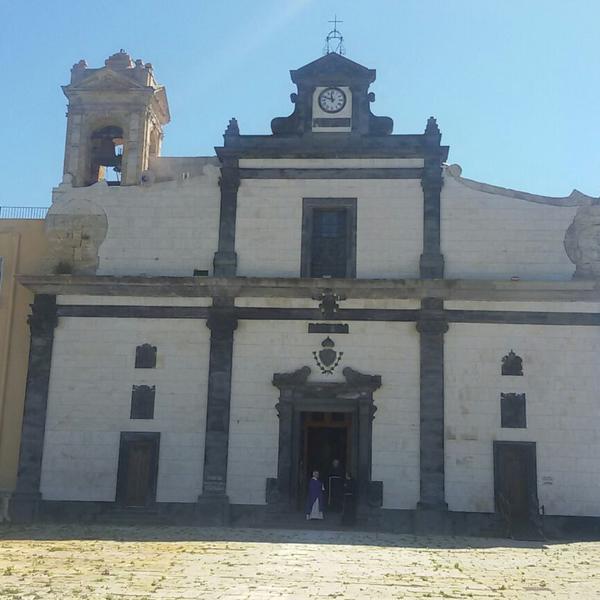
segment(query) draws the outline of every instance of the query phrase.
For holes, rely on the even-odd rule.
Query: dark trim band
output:
[[[588,326],[600,326],[600,313],[594,313],[548,312],[538,311],[489,311],[445,310],[450,323],[475,323],[508,324],[553,325]]]
[[[444,310],[449,323],[476,323],[589,326],[600,326],[600,313],[581,313],[530,311],[488,311]],[[59,305],[57,313],[59,317],[108,318],[153,318],[176,319],[207,319],[209,314],[209,307],[177,306],[87,305]],[[315,321],[322,320],[323,316],[318,308],[278,308],[256,307],[235,307],[233,311],[239,320],[300,320]],[[415,322],[419,320],[420,309],[346,309],[340,308],[335,315],[335,320],[350,321]]]
[[[239,175],[241,179],[421,179],[423,168],[323,168],[319,169],[301,168],[239,168]]]

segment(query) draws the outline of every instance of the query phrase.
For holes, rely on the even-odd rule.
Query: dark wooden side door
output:
[[[146,507],[156,501],[156,488],[158,469],[158,460],[160,433],[134,432],[122,432],[121,437],[117,483],[117,501],[124,506],[133,507]]]
[[[503,511],[508,510],[511,518],[515,521],[522,521],[528,518],[537,498],[536,449],[534,442],[494,442],[494,469],[496,505],[497,509]]]

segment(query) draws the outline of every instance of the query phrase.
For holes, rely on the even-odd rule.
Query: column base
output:
[[[417,504],[417,510],[425,510],[438,511],[442,512],[444,511],[448,511],[448,504],[445,502],[431,502],[419,501]]]
[[[197,500],[194,518],[196,524],[210,526],[228,526],[231,520],[230,509],[230,504],[228,496],[224,495],[200,495]]]
[[[215,276],[220,277],[224,277],[235,276],[237,267],[237,255],[235,252],[221,251],[217,251],[214,256],[213,265],[213,271]]]
[[[420,257],[420,274],[421,278],[432,279],[440,279],[444,277],[444,256],[439,253],[423,253]]]
[[[419,535],[444,534],[452,534],[452,524],[448,516],[448,508],[445,502],[434,505],[419,502],[414,517],[415,534]]]
[[[16,523],[30,523],[36,520],[39,514],[40,505],[42,497],[40,492],[33,493],[19,492],[15,492],[11,497],[9,503],[9,515],[11,520]]]

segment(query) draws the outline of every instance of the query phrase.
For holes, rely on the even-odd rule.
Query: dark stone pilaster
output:
[[[221,170],[221,177],[219,183],[221,192],[218,252],[215,253],[213,265],[214,275],[218,277],[232,277],[236,275],[237,263],[237,257],[235,251],[235,239],[237,204],[237,195],[240,183],[238,158],[223,158]]]
[[[441,189],[443,184],[442,173],[442,161],[444,155],[440,146],[441,134],[434,118],[430,117],[428,121],[424,136],[424,145],[425,149],[423,174],[421,182],[424,202],[423,239],[423,252],[420,258],[420,277],[426,279],[444,278],[444,258],[441,252],[440,231],[441,210],[440,201]]]
[[[205,447],[202,495],[199,499],[200,508],[198,517],[202,520],[209,520],[218,523],[226,520],[228,502],[226,491],[231,390],[232,355],[233,351],[233,335],[237,325],[234,309],[231,303],[223,306],[217,305],[211,307],[207,324],[211,331],[208,384]]]
[[[444,334],[448,329],[447,319],[443,310],[443,300],[431,299],[422,300],[421,315],[416,325],[420,335],[420,497],[419,508],[426,509],[446,510],[444,483]]]
[[[277,500],[291,506],[292,500],[291,492],[292,488],[293,456],[294,432],[295,419],[293,400],[293,390],[289,388],[285,388],[281,390],[280,399],[276,406],[279,421],[277,487],[278,491]]]
[[[28,319],[31,335],[22,429],[18,472],[16,489],[11,499],[10,510],[12,519],[17,522],[27,522],[33,520],[37,515],[41,498],[40,485],[50,372],[54,333],[57,322],[56,299],[55,295],[36,295],[31,306],[32,312]]]
[[[371,480],[372,452],[372,423],[376,409],[372,399],[372,391],[371,394],[360,394],[357,413],[358,419],[358,462],[356,475],[358,484],[357,494],[358,506],[359,510],[365,509],[368,505],[368,493]]]

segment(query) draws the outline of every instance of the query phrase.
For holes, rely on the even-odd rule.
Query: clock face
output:
[[[324,89],[319,95],[318,104],[322,110],[329,113],[336,113],[342,110],[346,103],[346,95],[341,89],[333,87]]]

